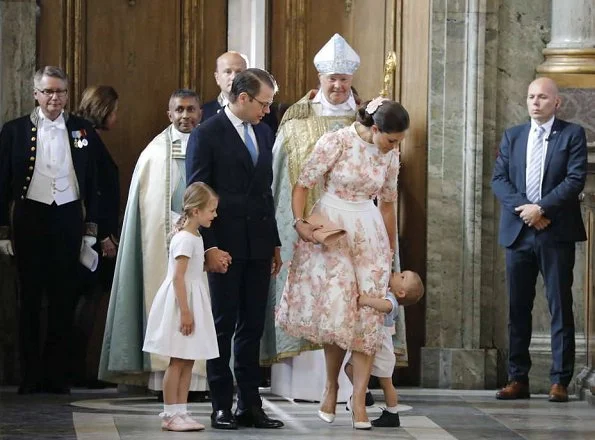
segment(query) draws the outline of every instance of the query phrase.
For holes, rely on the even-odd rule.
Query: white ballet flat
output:
[[[318,410],[318,417],[322,420],[327,423],[333,423],[335,419],[335,414],[329,413],[324,412],[320,410]]]

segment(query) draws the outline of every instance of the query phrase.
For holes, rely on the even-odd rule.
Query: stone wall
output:
[[[550,38],[551,0],[503,0],[433,1],[432,16],[429,149],[428,156],[428,249],[426,330],[427,345],[422,351],[422,385],[455,388],[493,388],[506,381],[507,317],[507,295],[504,285],[504,255],[497,243],[499,206],[490,189],[491,174],[503,129],[528,121],[525,99],[528,84],[535,78],[535,69],[543,60],[542,52]],[[535,366],[531,380],[533,392],[545,391],[549,385],[548,373],[541,368],[546,362],[549,369],[549,314],[544,296],[541,290],[536,298],[534,326],[535,335],[534,352]],[[582,274],[584,257],[578,249],[574,304],[582,304]],[[584,329],[580,312],[577,316],[577,335]]]
[[[36,44],[36,0],[20,0],[18,1],[0,1],[0,125],[7,121],[30,111],[34,103],[32,87],[32,78],[35,70]],[[14,383],[18,382],[18,360],[16,322],[16,301],[15,276],[13,263],[6,256],[0,256],[0,320],[0,384]]]

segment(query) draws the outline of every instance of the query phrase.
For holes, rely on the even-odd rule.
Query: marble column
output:
[[[589,233],[587,242],[577,245],[577,258],[575,270],[575,285],[581,294],[577,301],[575,317],[577,322],[582,325],[581,332],[577,332],[577,345],[583,349],[577,352],[576,374],[576,392],[581,398],[589,397],[592,402],[595,389],[595,314],[594,283],[595,239],[593,227],[595,203],[595,117],[592,110],[595,99],[595,5],[592,0],[552,0],[552,25],[550,42],[543,51],[546,60],[536,68],[538,75],[550,77],[557,81],[562,99],[562,106],[558,116],[564,119],[581,124],[586,130],[589,153],[589,173],[582,199],[583,216]]]
[[[7,121],[31,111],[34,104],[32,90],[32,80],[35,69],[36,51],[36,0],[22,0],[17,2],[7,1],[0,1],[0,125]],[[18,380],[18,360],[16,322],[16,289],[15,272],[13,263],[8,257],[0,256],[0,302],[2,306],[0,310],[0,385],[15,384]]]
[[[496,149],[503,129],[528,119],[525,101],[527,86],[535,76],[534,66],[542,60],[541,53],[549,33],[550,0],[485,0],[455,1],[437,0],[432,3],[430,107],[428,166],[428,201],[426,345],[422,350],[421,386],[455,388],[494,388],[506,379],[507,315],[507,297],[504,286],[504,254],[497,244],[498,219],[497,214],[499,207],[492,194],[490,184]]]
[[[0,118],[0,124],[31,110],[33,103],[32,78],[35,70],[36,52],[36,0],[23,0],[15,2],[0,2]]]
[[[585,320],[585,328],[587,344],[587,357],[586,362],[578,367],[582,367],[578,374],[576,379],[577,389],[577,394],[589,402],[590,404],[595,405],[595,171],[589,175],[583,201],[583,214],[588,235],[585,265],[585,306],[584,310]],[[595,157],[593,157],[592,165],[595,166]],[[595,147],[592,152],[595,155]]]
[[[267,14],[266,0],[228,0],[228,45],[228,50],[235,50],[244,54],[249,58],[249,67],[254,67],[266,69],[266,31],[267,27],[266,12]],[[237,23],[244,23],[241,26],[233,25]]]
[[[484,155],[482,146],[484,139],[483,121],[484,113],[493,110],[484,106],[487,40],[489,15],[494,15],[495,10],[488,10],[490,1],[452,2],[435,0],[432,4],[431,39],[430,117],[428,163],[428,211],[426,325],[426,346],[422,348],[421,385],[425,387],[458,388],[482,388],[495,386],[497,353],[491,346],[482,344],[482,295],[482,259],[482,212]]]
[[[595,78],[588,74],[595,74],[595,5],[592,0],[552,0],[552,18],[551,39],[544,51],[545,60],[537,69],[538,73],[554,78],[560,86],[580,87],[595,87]]]

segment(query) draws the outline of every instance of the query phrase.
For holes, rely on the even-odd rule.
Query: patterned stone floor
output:
[[[355,431],[351,428],[351,420],[343,405],[338,406],[337,418],[333,424],[325,424],[316,417],[317,404],[313,403],[295,403],[269,394],[263,389],[264,407],[268,414],[285,421],[286,427],[281,430],[242,429],[230,432],[211,429],[197,433],[182,433],[162,432],[157,414],[162,407],[154,397],[122,395],[113,390],[94,391],[77,389],[69,396],[54,396],[42,394],[30,396],[18,396],[13,388],[2,388],[0,404],[0,438],[17,440],[60,439],[95,440],[130,440],[183,439],[194,438],[206,440],[217,439],[241,440],[260,439],[385,439],[456,440],[500,439],[556,440],[595,439],[595,408],[583,401],[573,400],[566,404],[554,404],[547,401],[546,396],[534,396],[528,401],[506,402],[494,400],[494,391],[475,391],[408,389],[400,390],[402,428]],[[209,403],[195,403],[190,405],[192,411],[199,420],[208,425],[211,408]],[[374,390],[378,405],[368,411],[371,418],[379,415],[382,397],[380,391]]]

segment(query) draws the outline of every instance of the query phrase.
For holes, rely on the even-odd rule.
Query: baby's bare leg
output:
[[[397,406],[398,402],[398,397],[397,392],[395,388],[392,383],[392,378],[388,377],[379,378],[379,383],[383,391],[387,407],[391,408]]]

